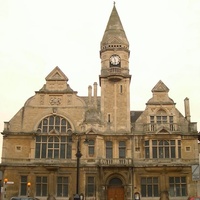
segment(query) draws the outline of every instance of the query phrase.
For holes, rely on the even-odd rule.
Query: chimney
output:
[[[191,118],[190,113],[190,109],[189,102],[189,98],[186,97],[184,100],[185,112],[185,117],[189,122],[190,120],[190,116]]]
[[[94,84],[94,107],[97,108],[97,82],[94,82],[93,86]]]
[[[92,96],[92,86],[90,84],[88,87],[88,105],[91,106],[92,102],[91,100]]]

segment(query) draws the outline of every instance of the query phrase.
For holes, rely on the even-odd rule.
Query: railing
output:
[[[121,73],[121,68],[117,67],[112,67],[109,69],[109,73],[112,74],[116,74]]]
[[[148,123],[150,124],[145,124],[144,127],[144,131],[154,132],[162,128],[166,129],[173,132],[180,131],[181,131],[181,129],[179,125],[175,123],[159,123],[161,124],[155,123]]]
[[[37,159],[31,158],[33,159],[19,158],[2,158],[2,162],[3,164],[7,164],[9,163],[13,165],[19,164],[26,165],[28,164],[33,165],[41,164],[50,165],[58,165],[62,163],[65,163],[65,166],[72,166],[76,165],[75,159],[63,159],[58,161],[58,159]],[[81,160],[81,164],[88,165],[93,164],[103,166],[132,166],[133,164],[133,162],[131,158],[112,158],[110,159],[96,159],[92,160],[84,159]]]
[[[117,166],[115,165],[120,166],[125,166],[129,165],[127,166],[133,165],[132,159],[130,158],[113,158],[109,159],[100,159],[99,161],[99,165],[104,166],[115,166],[113,165]]]
[[[199,160],[196,158],[190,158],[186,159],[182,158],[145,158],[147,159],[142,158],[140,159],[134,160],[134,166],[140,165],[144,165],[149,166],[157,164],[156,165],[162,164],[160,165],[163,165],[164,164],[168,166],[185,166],[194,164],[198,164]]]
[[[93,164],[93,165],[106,166],[106,167],[113,166],[118,167],[129,166],[133,166],[137,167],[138,165],[142,165],[149,166],[157,164],[162,164],[177,166],[175,165],[182,166],[196,164],[200,161],[196,158],[186,158],[188,159],[182,158],[145,158],[135,159],[133,164],[133,159],[129,158],[117,158],[105,159],[101,158],[103,159],[94,159],[92,163],[88,162],[87,163],[88,159],[82,160],[81,164],[84,164],[85,166]],[[74,159],[65,159],[59,162],[57,159],[24,159],[20,158],[16,159],[10,158],[6,159],[4,157],[1,164],[6,164],[12,166],[20,164],[21,165],[27,165],[25,166],[32,165],[40,165],[42,164],[48,166],[57,166],[64,163],[66,167],[75,166],[76,164],[76,160]]]

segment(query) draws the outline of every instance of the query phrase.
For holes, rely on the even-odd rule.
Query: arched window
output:
[[[52,115],[45,118],[40,122],[38,127],[37,130],[38,136],[37,134],[36,139],[35,158],[45,158],[58,159],[62,159],[71,158],[71,135],[68,134],[68,130],[71,130],[71,126],[69,122],[64,118],[56,115]]]
[[[37,129],[37,132],[42,133],[49,133],[50,131],[55,130],[59,132],[60,133],[66,133],[68,129],[71,129],[71,126],[69,122],[64,118],[56,115],[51,115],[53,116],[49,116],[43,119],[40,123]]]
[[[179,140],[149,140],[145,141],[145,158],[151,158],[155,159],[159,158],[163,159],[168,158],[181,158],[181,141]],[[150,147],[151,145],[152,149]]]

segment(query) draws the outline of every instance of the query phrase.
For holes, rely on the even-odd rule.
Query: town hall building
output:
[[[53,196],[58,200],[84,199],[89,200],[158,200],[161,194],[169,195],[170,200],[187,200],[188,196],[193,196],[197,194],[197,181],[193,179],[192,166],[198,165],[198,140],[197,123],[191,121],[189,98],[184,98],[185,111],[184,115],[179,112],[173,99],[170,98],[169,89],[162,80],[158,80],[157,84],[152,87],[152,96],[147,99],[145,110],[141,111],[130,110],[130,88],[131,78],[129,62],[130,50],[128,41],[115,5],[114,5],[100,45],[100,51],[101,67],[98,81],[88,88],[88,94],[84,96],[78,96],[77,92],[73,90],[73,86],[69,85],[68,78],[59,67],[55,67],[46,77],[44,85],[31,97],[25,102],[23,107],[14,115],[10,121],[4,123],[2,157],[0,168],[3,173],[3,199],[9,199],[14,196],[28,196],[35,197],[41,200],[46,200],[48,196]],[[100,96],[97,95],[98,84],[100,88]]]

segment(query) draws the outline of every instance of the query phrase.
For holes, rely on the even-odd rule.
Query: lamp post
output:
[[[28,198],[30,195],[30,191],[31,183],[29,181],[27,184],[27,194]]]
[[[80,149],[80,136],[78,136],[77,147],[76,157],[77,159],[77,165],[76,170],[77,168],[76,181],[76,194],[74,196],[74,200],[83,200],[84,198],[83,194],[79,194],[79,185],[80,187],[79,183],[80,177],[79,179],[80,173],[80,159],[82,156]],[[88,143],[88,139],[86,138],[84,142],[84,143]]]
[[[6,192],[7,188],[7,184],[8,180],[6,177],[4,180],[4,196],[3,196],[5,200],[7,197],[7,190]]]
[[[77,167],[76,182],[76,193],[74,197],[74,200],[80,200],[79,191],[79,182],[80,168],[80,159],[82,155],[80,149],[80,137],[78,137],[77,146],[76,159],[77,157],[77,165],[76,169]]]

